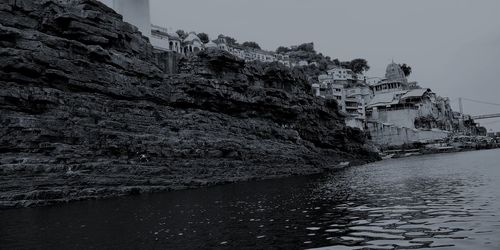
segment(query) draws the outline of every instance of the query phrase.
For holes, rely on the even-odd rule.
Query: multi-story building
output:
[[[361,74],[355,74],[352,70],[341,67],[335,67],[335,68],[328,70],[326,74],[318,76],[319,84],[313,84],[313,90],[316,96],[328,99],[333,99],[337,101],[340,110],[346,114],[346,123],[350,126],[356,127],[363,129],[366,118],[366,112],[365,107],[367,102],[371,99],[372,93],[369,86],[365,82],[365,77]]]
[[[356,75],[351,70],[339,67],[330,70],[324,75],[318,77],[319,84],[313,84],[314,95],[329,99],[335,99],[339,105],[339,109],[345,113],[347,125],[363,129],[367,128],[367,122],[375,122],[413,129],[417,128],[432,129],[453,130],[452,113],[448,98],[439,97],[429,89],[422,89],[414,82],[409,82],[398,64],[392,63],[387,66],[385,78],[375,81],[371,78],[372,85],[366,84],[368,80],[362,75]]]
[[[347,83],[350,81],[357,80],[357,79],[356,75],[352,72],[352,70],[341,67],[336,67],[327,71],[327,75],[333,80],[338,82],[340,81],[344,81]]]

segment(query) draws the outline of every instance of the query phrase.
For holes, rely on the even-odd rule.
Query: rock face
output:
[[[179,74],[166,74],[158,60],[158,54],[136,28],[122,21],[121,16],[95,0],[0,0],[0,207],[14,207],[51,204],[57,202],[196,187],[244,180],[316,173],[345,161],[359,164],[375,160],[377,156],[364,147],[364,136],[360,131],[346,128],[335,103],[314,98],[303,75],[275,65],[247,64],[221,51],[206,51],[193,58],[183,59],[179,65]]]

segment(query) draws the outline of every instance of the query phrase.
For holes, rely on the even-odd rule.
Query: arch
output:
[[[194,47],[194,52],[199,52],[200,50],[198,47]]]
[[[169,43],[169,48],[170,50],[174,50],[174,44],[171,40]]]

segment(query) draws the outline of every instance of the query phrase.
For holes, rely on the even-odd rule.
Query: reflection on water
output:
[[[241,183],[211,188],[145,196],[127,197],[110,200],[81,202],[56,207],[0,211],[0,246],[7,248],[53,248],[78,249],[101,248],[136,249],[205,249],[210,248],[233,249],[415,249],[439,247],[443,249],[500,249],[500,179],[499,150],[437,155],[384,161],[365,166],[351,168],[328,176],[300,177],[277,180]]]
[[[338,196],[340,192],[347,197],[346,202],[326,209],[334,211],[325,213],[323,217],[343,215],[339,223],[332,225],[323,224],[326,232],[332,227],[339,231],[329,235],[331,246],[319,249],[377,249],[447,247],[454,249],[499,249],[500,219],[498,184],[496,178],[487,175],[490,171],[498,176],[499,169],[494,163],[483,169],[470,168],[473,164],[465,167],[454,164],[445,169],[442,160],[455,160],[446,155],[437,157],[415,158],[404,161],[389,161],[373,165],[378,169],[364,177],[366,170],[358,169],[361,173],[349,175],[350,180],[333,178],[316,189],[316,198],[327,201]],[[393,164],[405,164],[404,168],[393,169]],[[495,201],[495,205],[489,204]]]

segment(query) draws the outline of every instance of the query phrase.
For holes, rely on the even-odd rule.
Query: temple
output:
[[[333,99],[337,101],[339,108],[346,116],[346,125],[368,131],[377,144],[397,145],[419,141],[433,140],[445,138],[451,133],[462,133],[466,130],[460,125],[460,121],[451,109],[449,98],[437,96],[430,88],[422,88],[415,82],[410,82],[401,68],[397,63],[392,62],[387,66],[384,78],[368,78],[360,74],[356,74],[351,70],[338,66],[330,70],[325,74],[318,77],[319,84],[312,84],[313,92],[316,96],[327,99]]]
[[[318,83],[312,84],[313,95],[323,98],[336,100],[340,110],[346,117],[346,125],[370,132],[375,140],[379,139],[388,144],[407,143],[417,140],[430,140],[444,138],[450,133],[464,130],[457,116],[452,112],[449,99],[438,96],[430,89],[419,87],[416,82],[409,82],[401,66],[393,61],[387,66],[384,78],[368,78],[362,74],[356,74],[352,70],[339,66],[329,69],[326,73],[318,77]],[[317,62],[297,61],[292,61],[288,55],[240,45],[236,43],[230,43],[228,38],[222,35],[211,41],[202,41],[195,32],[190,32],[185,36],[181,36],[172,30],[156,25],[151,25],[149,0],[99,0],[123,16],[124,21],[136,26],[143,35],[149,39],[154,48],[158,50],[171,52],[172,57],[188,57],[196,54],[204,50],[213,49],[223,50],[247,62],[256,61],[268,63],[277,62],[289,67],[317,65]],[[409,139],[408,134],[415,135]]]

